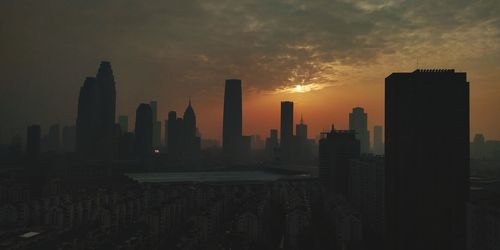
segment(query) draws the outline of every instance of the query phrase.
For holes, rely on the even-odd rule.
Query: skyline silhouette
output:
[[[40,239],[47,250],[60,244],[43,238],[46,234],[37,228],[61,228],[118,236],[121,229],[132,230],[132,238],[145,237],[131,244],[141,249],[180,246],[177,234],[196,239],[188,249],[198,249],[208,243],[210,249],[259,249],[275,249],[279,243],[286,249],[345,249],[349,250],[468,249],[476,245],[488,250],[490,240],[480,241],[480,235],[491,231],[479,217],[491,215],[481,202],[495,202],[495,187],[478,188],[475,179],[497,178],[480,165],[490,166],[500,159],[500,142],[487,140],[480,133],[470,142],[469,83],[465,72],[456,72],[452,69],[418,69],[412,72],[394,73],[385,78],[386,126],[376,125],[371,139],[368,127],[369,115],[363,107],[356,106],[344,116],[349,123],[349,130],[339,129],[332,122],[330,130],[309,138],[309,125],[301,114],[299,123],[294,123],[294,101],[281,101],[280,124],[279,129],[271,127],[265,142],[256,135],[250,136],[243,133],[243,91],[241,79],[225,80],[224,109],[222,144],[202,148],[204,138],[197,123],[197,115],[190,98],[182,116],[171,110],[163,124],[156,115],[160,102],[138,103],[133,129],[130,133],[128,117],[114,114],[117,96],[111,62],[102,61],[95,77],[86,77],[80,90],[76,126],[52,124],[46,135],[36,123],[27,127],[25,149],[16,137],[0,161],[8,166],[0,177],[7,181],[6,192],[0,199],[7,201],[0,222],[10,233],[17,227],[30,231],[19,236],[28,240],[9,241],[4,244],[15,246],[32,245],[31,239]],[[62,204],[57,200],[48,203],[63,207],[40,210],[37,201],[66,193],[51,185],[70,180],[79,181],[83,190],[97,178],[103,181],[95,183],[99,189],[106,190],[107,184],[119,189],[134,186],[136,191],[119,191],[120,195],[137,199],[122,212],[118,202],[102,206],[99,195],[92,206],[90,216],[72,207],[72,201],[78,202],[80,195],[68,194]],[[163,193],[166,187],[176,190],[172,195],[180,202],[149,201],[150,191]],[[122,246],[116,239],[103,244],[91,237],[80,242],[64,243],[74,247],[88,244]],[[227,185],[248,190],[251,194],[228,191]],[[55,237],[66,240],[82,236],[56,233]],[[107,220],[117,225],[110,230],[104,229]],[[117,215],[109,216],[105,208],[110,206]],[[102,227],[83,229],[92,224]],[[218,187],[206,189],[205,184]],[[47,219],[39,220],[40,213]],[[152,210],[139,208],[153,206]],[[471,206],[478,210],[466,210]]]
[[[465,1],[449,0],[316,0],[300,1],[278,0],[226,0],[140,1],[106,0],[68,1],[0,0],[0,166],[0,248],[34,250],[137,249],[224,250],[500,250],[500,88],[500,0]]]

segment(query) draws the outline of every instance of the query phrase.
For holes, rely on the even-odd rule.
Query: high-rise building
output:
[[[118,119],[119,123],[122,133],[126,133],[129,132],[128,116],[124,115],[120,115]]]
[[[363,226],[363,236],[365,243],[370,245],[370,249],[383,249],[382,241],[384,233],[384,182],[384,160],[383,156],[365,155],[355,159],[351,159],[349,163],[350,187],[349,203],[356,208],[361,213]]]
[[[291,157],[293,146],[293,102],[287,101],[281,101],[281,112],[280,135],[280,142],[281,156],[284,161],[289,160]]]
[[[354,130],[356,133],[356,138],[360,141],[361,149],[361,153],[365,154],[370,152],[370,143],[370,138],[368,129],[367,117],[367,113],[365,113],[363,108],[359,107],[355,107],[349,115],[349,128],[350,130]]]
[[[138,107],[136,111],[135,134],[135,149],[136,153],[140,156],[147,156],[152,154],[152,137],[153,123],[152,125],[153,117],[150,105],[149,104],[141,103]]]
[[[315,144],[314,140],[308,140],[308,126],[304,122],[303,118],[301,115],[300,123],[296,125],[296,135],[294,138],[293,152],[292,157],[294,162],[306,164],[311,162],[313,158],[315,149],[314,148],[314,144]]]
[[[153,122],[157,121],[157,101],[150,101],[150,105],[152,112],[153,118]]]
[[[77,134],[76,132],[77,151],[84,156],[103,158],[108,158],[112,157],[113,149],[112,147],[115,122],[116,96],[114,76],[109,62],[102,61],[100,65],[96,77],[87,77],[84,84],[81,88],[78,103],[78,112],[76,124]]]
[[[266,137],[266,142],[265,146],[267,154],[272,157],[274,157],[274,154],[278,147],[278,130],[276,129],[271,129],[270,131],[270,135],[267,139]]]
[[[384,153],[383,134],[383,127],[379,125],[375,125],[377,126],[374,126],[373,134],[374,139],[373,140],[373,153],[376,155],[383,155]]]
[[[171,110],[168,114],[168,118],[167,122],[168,126],[167,137],[167,149],[168,153],[171,158],[176,156],[179,154],[180,132],[178,127],[177,116],[176,112]]]
[[[360,142],[356,139],[354,130],[336,130],[332,128],[331,132],[322,134],[322,137],[319,142],[319,178],[322,185],[337,195],[341,195],[347,199],[349,188],[349,160],[360,156]]]
[[[236,157],[240,154],[242,146],[242,99],[241,80],[237,79],[230,79],[225,81],[224,107],[223,114],[223,150],[226,156],[232,157]]]
[[[183,118],[183,124],[182,131],[183,139],[182,137],[183,147],[182,151],[184,160],[191,162],[197,161],[200,155],[201,145],[201,140],[197,133],[196,120],[196,116],[191,104],[191,100],[189,100],[189,104],[184,113]]]
[[[185,138],[190,139],[196,137],[196,133],[197,129],[196,124],[196,116],[191,104],[191,100],[189,100],[188,106],[185,111],[183,116],[184,126],[184,134]]]
[[[41,148],[41,129],[40,125],[30,125],[32,126],[28,126],[27,131],[26,150],[26,154],[28,158],[33,159],[37,158],[39,156]]]
[[[304,124],[303,118],[301,115],[300,123],[296,125],[296,136],[301,139],[307,139],[308,137],[308,128],[306,124]]]
[[[197,132],[196,121],[196,116],[190,100],[182,118],[177,116],[176,111],[170,111],[168,114],[168,118],[166,125],[167,130],[166,135],[168,153],[171,160],[181,160],[185,163],[194,164],[199,160],[201,148],[201,139]]]
[[[464,250],[466,245],[466,203],[469,187],[469,84],[466,78],[466,73],[452,70],[417,70],[410,73],[393,73],[385,79],[385,142],[386,196],[386,250],[415,250],[419,249],[438,250]]]
[[[160,122],[157,118],[157,101],[151,101],[150,104],[152,110],[153,118],[153,147],[156,149],[160,148],[161,144],[161,120]]]

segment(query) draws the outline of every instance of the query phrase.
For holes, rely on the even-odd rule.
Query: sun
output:
[[[312,83],[308,84],[299,84],[288,86],[284,86],[276,89],[272,92],[277,94],[280,93],[306,93],[308,92],[321,90],[328,87],[332,86],[332,84],[320,83],[322,84],[316,83]]]
[[[293,92],[299,93],[303,93],[306,92],[304,88],[304,86],[303,86],[299,84],[298,85],[297,84],[293,90]]]

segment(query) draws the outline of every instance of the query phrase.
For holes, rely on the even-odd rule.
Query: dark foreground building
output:
[[[107,159],[111,158],[113,153],[113,136],[115,121],[116,97],[115,83],[113,73],[110,62],[102,61],[95,77],[87,77],[83,85],[80,89],[78,104],[78,111],[76,125],[76,148],[78,153],[83,156],[92,158]]]
[[[455,250],[466,249],[466,202],[468,193],[469,157],[469,84],[466,78],[466,74],[452,70],[417,70],[410,73],[393,73],[385,79],[385,115],[386,203],[386,250]]]
[[[150,105],[145,103],[141,103],[138,107],[136,112],[135,135],[135,150],[138,156],[147,156],[152,154],[153,127],[153,116],[152,111]]]
[[[351,130],[336,130],[332,128],[332,132],[322,134],[322,138],[319,142],[319,177],[321,184],[334,194],[344,196],[342,197],[347,198],[349,190],[349,160],[360,156],[360,143],[355,136],[355,131]]]
[[[240,155],[242,144],[242,101],[241,80],[235,79],[230,79],[225,81],[224,107],[223,114],[223,152],[228,156]]]
[[[293,102],[289,101],[281,101],[281,109],[280,132],[280,138],[281,156],[283,161],[289,161],[291,157],[292,150],[293,144]]]

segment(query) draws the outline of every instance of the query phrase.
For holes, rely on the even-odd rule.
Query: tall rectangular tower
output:
[[[283,150],[286,150],[291,148],[291,146],[293,138],[293,102],[285,101],[281,103],[281,112],[280,135],[280,145]]]
[[[237,154],[242,146],[242,101],[241,80],[237,79],[230,79],[225,81],[224,107],[223,114],[223,150],[226,155],[232,155]]]
[[[393,73],[385,79],[385,127],[386,195],[386,250],[464,250],[466,245],[466,202],[468,194],[469,162],[469,85],[465,73],[452,70],[417,70],[410,73]]]
[[[356,138],[360,141],[361,149],[361,153],[369,153],[370,143],[369,136],[369,132],[367,128],[368,124],[368,114],[364,112],[364,109],[360,107],[355,107],[349,115],[349,129],[355,131],[356,133]]]

